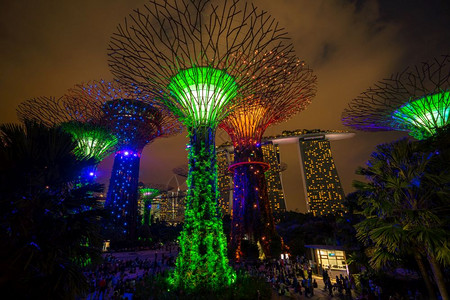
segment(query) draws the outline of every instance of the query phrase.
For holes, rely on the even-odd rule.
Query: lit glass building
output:
[[[218,203],[218,207],[220,207],[223,214],[229,214],[231,210],[230,202],[232,203],[233,192],[232,185],[232,173],[228,169],[230,164],[233,160],[233,152],[228,150],[226,146],[218,148],[216,152],[217,157],[218,171],[218,184],[219,194]]]
[[[141,222],[142,225],[146,224],[150,225],[153,223],[160,221],[165,221],[171,225],[175,225],[183,222],[184,218],[185,202],[185,192],[181,191],[176,192],[168,191],[160,191],[150,188],[141,188],[139,200],[138,202]]]
[[[264,173],[267,181],[269,198],[271,201],[272,211],[276,213],[286,211],[286,208],[284,196],[282,183],[280,174],[282,170],[281,167],[279,145],[268,142],[262,146],[264,161],[270,165],[270,169]]]
[[[353,137],[354,133],[346,131],[334,130],[319,130],[321,129],[308,130],[304,130],[287,131],[283,131],[282,135],[266,138],[277,144],[284,144],[293,143],[298,145],[300,164],[305,195],[307,212],[311,213],[316,216],[320,215],[335,214],[342,214],[343,210],[343,202],[345,195],[339,178],[330,147],[330,141],[344,139]]]
[[[321,215],[334,214],[343,210],[343,201],[345,197],[332,155],[329,140],[305,140],[299,139],[299,146],[301,154],[301,159],[304,175],[307,208],[314,216]]]

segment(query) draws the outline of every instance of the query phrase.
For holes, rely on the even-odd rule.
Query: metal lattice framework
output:
[[[25,102],[20,103],[16,111],[20,121],[29,120],[38,122],[50,127],[64,123],[74,121],[86,123],[98,123],[103,117],[103,113],[92,109],[90,107],[71,105],[67,97],[63,96],[58,98],[54,97],[38,97],[24,101]]]
[[[393,75],[388,79],[382,80],[350,102],[349,107],[345,109],[342,115],[343,124],[356,129],[366,131],[383,131],[392,130],[407,131],[412,136],[418,139],[424,139],[434,134],[436,129],[449,123],[450,111],[450,56],[446,55],[414,67],[407,68],[404,72]]]
[[[116,134],[119,140],[119,147],[129,147],[136,151],[141,152],[145,145],[151,142],[158,137],[167,137],[175,134],[181,132],[182,127],[173,114],[147,93],[133,85],[127,86],[115,81],[109,82],[101,80],[99,81],[92,81],[82,84],[78,84],[68,90],[66,96],[69,100],[70,108],[82,106],[103,116],[102,120],[103,124]]]
[[[270,78],[270,83],[263,86],[258,85],[253,94],[234,106],[231,113],[220,123],[219,127],[225,130],[229,135],[235,147],[259,144],[266,129],[270,126],[287,120],[291,117],[303,110],[309,105],[316,92],[316,85],[317,79],[312,70],[306,67],[303,61],[297,60],[293,62],[289,62],[283,58],[283,55],[279,55],[273,54],[279,57],[272,66],[283,71],[274,78]]]
[[[189,134],[189,171],[187,181],[188,186],[184,226],[180,236],[180,250],[171,280],[174,286],[185,289],[217,289],[233,282],[235,274],[228,265],[226,240],[217,208],[217,169],[214,138],[217,126],[239,101],[243,101],[263,86],[270,86],[279,76],[284,76],[284,69],[274,67],[281,55],[288,65],[296,60],[292,47],[284,32],[271,16],[253,6],[237,0],[151,0],[142,10],[136,9],[118,28],[109,45],[109,60],[112,72],[122,83],[134,84],[165,104],[187,127]]]
[[[264,132],[270,125],[282,122],[299,112],[305,109],[315,95],[317,79],[309,68],[305,67],[305,63],[299,60],[292,63],[284,59],[283,55],[273,53],[278,59],[273,61],[272,68],[283,70],[265,85],[257,85],[254,94],[237,104],[229,115],[218,125],[229,134],[234,146],[234,163],[230,167],[234,178],[233,206],[231,234],[231,247],[235,254],[236,259],[240,259],[245,254],[241,249],[241,244],[243,239],[258,246],[265,256],[273,255],[271,249],[274,245],[274,240],[279,240],[276,233],[272,210],[268,193],[265,172],[270,166],[264,162],[261,141]]]
[[[77,147],[75,150],[75,154],[80,157],[96,158],[97,163],[101,161],[113,151],[117,141],[116,137],[106,128],[101,124],[104,116],[102,112],[87,106],[71,103],[69,98],[64,96],[59,98],[51,97],[41,97],[30,99],[19,104],[17,111],[18,118],[22,121],[28,120],[40,123],[50,127],[59,126],[65,131],[71,134],[73,138],[77,143]]]
[[[255,78],[262,86],[284,70],[270,68],[278,58],[272,53],[281,53],[287,62],[295,61],[291,44],[285,43],[286,33],[267,12],[257,10],[253,5],[244,4],[237,0],[225,1],[214,1],[206,0],[181,2],[172,0],[156,1],[152,0],[142,10],[136,9],[112,37],[109,52],[111,69],[120,81],[129,84],[136,83],[155,97],[164,96],[168,98],[165,102],[183,121],[189,128],[205,124],[203,119],[196,117],[196,107],[205,108],[209,123],[214,127],[221,121],[228,111],[224,102],[230,102],[235,95],[243,97],[251,95],[256,87]],[[220,101],[213,94],[223,94],[227,101]],[[196,102],[192,106],[188,101]]]

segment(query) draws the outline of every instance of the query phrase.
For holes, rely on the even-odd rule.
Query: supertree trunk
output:
[[[191,129],[189,135],[190,139],[189,152],[189,171],[187,181],[188,188],[186,202],[185,221],[183,229],[179,238],[180,246],[180,251],[177,258],[175,271],[172,276],[175,285],[187,289],[206,288],[215,289],[225,284],[230,284],[234,279],[234,273],[228,263],[226,238],[223,232],[223,226],[218,210],[216,201],[218,197],[217,182],[217,169],[214,136],[214,129],[205,127]]]
[[[263,154],[260,146],[254,145],[248,147],[235,147],[234,164],[230,167],[234,173],[234,189],[233,212],[231,235],[231,247],[238,260],[243,255],[241,245],[243,240],[248,240],[250,244],[258,244],[265,256],[271,256],[271,243],[272,239],[276,234],[273,217],[267,190],[267,184],[264,172],[270,167],[263,162]]]
[[[136,238],[136,232],[138,216],[137,215],[138,189],[140,157],[140,151],[122,150],[116,153],[113,166],[112,174],[108,191],[105,207],[110,209],[116,225],[120,226],[123,230],[123,233],[127,238],[132,240]]]

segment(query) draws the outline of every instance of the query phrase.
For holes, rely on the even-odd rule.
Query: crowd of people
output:
[[[361,288],[360,294],[356,297],[355,288],[355,282],[352,276],[348,277],[340,274],[333,279],[328,268],[321,271],[322,278],[313,274],[313,267],[308,260],[302,257],[288,259],[268,260],[262,261],[258,260],[235,262],[233,267],[238,271],[244,271],[251,275],[262,278],[271,285],[274,291],[282,298],[302,299],[311,298],[318,294],[320,298],[329,297],[327,298],[366,300],[386,299],[380,286],[371,280],[360,282]],[[171,244],[157,248],[137,253],[132,252],[114,253],[105,254],[103,263],[94,268],[89,268],[84,272],[89,281],[90,287],[89,293],[80,299],[86,300],[109,299],[132,299],[137,287],[150,277],[155,276],[169,269],[174,267],[177,253],[178,245]],[[419,300],[423,299],[421,294],[417,290],[416,293],[408,292],[408,298],[395,295],[388,299],[410,299]]]
[[[134,254],[132,258],[127,257],[127,253],[105,254],[103,263],[92,269],[90,267],[84,272],[89,281],[90,286],[89,293],[82,298],[87,300],[106,299],[129,299],[131,300],[137,285],[141,284],[147,277],[157,275],[174,266],[177,246],[172,244],[163,246],[147,251],[140,257]]]
[[[303,257],[297,257],[292,259],[285,259],[261,261],[241,262],[235,265],[236,269],[245,271],[254,276],[258,276],[263,277],[266,281],[270,283],[279,296],[284,296],[294,298],[309,298],[313,297],[318,286],[316,279],[313,275],[312,267],[307,259]],[[324,284],[324,288],[330,297],[337,296],[342,299],[353,299],[352,291],[355,287],[354,282],[345,275],[336,276],[336,280],[333,284],[328,272],[325,268],[322,273]]]

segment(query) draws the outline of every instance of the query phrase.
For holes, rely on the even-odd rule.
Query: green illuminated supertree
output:
[[[22,102],[18,107],[16,111],[21,122],[26,120],[44,124],[51,127],[56,126],[72,135],[73,140],[77,143],[74,154],[81,158],[90,158],[94,161],[93,165],[85,169],[81,175],[80,184],[93,181],[97,164],[110,154],[112,153],[117,142],[117,138],[101,124],[103,117],[102,113],[88,107],[80,105],[79,106],[73,105],[67,97],[56,98],[52,97],[39,97]]]
[[[180,250],[171,282],[177,287],[192,290],[201,288],[213,290],[232,283],[236,276],[228,264],[226,239],[223,232],[222,223],[217,206],[218,193],[217,186],[217,168],[215,150],[215,131],[221,120],[227,115],[234,100],[249,97],[258,85],[270,84],[267,80],[283,70],[270,67],[277,57],[274,53],[284,54],[287,61],[295,60],[290,43],[285,44],[285,33],[267,13],[240,1],[189,0],[181,2],[175,0],[151,1],[141,10],[135,10],[113,36],[109,48],[110,64],[112,71],[120,81],[128,84],[135,83],[141,88],[157,97],[178,116],[188,129],[190,142],[188,146],[189,168],[184,228],[179,239]]]
[[[141,212],[141,224],[144,225],[150,225],[151,221],[151,211],[153,199],[160,194],[160,190],[159,190],[155,188],[140,188],[139,191],[141,204],[140,202]]]
[[[435,134],[436,130],[448,124],[450,120],[450,56],[446,55],[441,58],[415,67],[408,68],[404,72],[391,76],[391,78],[382,80],[376,83],[374,87],[367,90],[350,102],[349,107],[344,110],[342,117],[343,124],[362,131],[382,131],[393,130],[406,131],[415,138],[420,140],[425,139]]]

